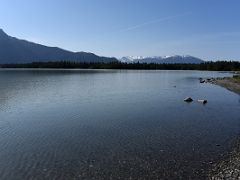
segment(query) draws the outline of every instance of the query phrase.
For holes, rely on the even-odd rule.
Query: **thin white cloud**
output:
[[[150,21],[144,22],[140,24],[135,25],[125,28],[119,30],[114,33],[117,33],[126,32],[140,28],[148,25],[157,23],[162,22],[168,21],[174,19],[185,16],[192,14],[189,12],[190,13],[179,14],[177,15],[164,17],[156,19]]]

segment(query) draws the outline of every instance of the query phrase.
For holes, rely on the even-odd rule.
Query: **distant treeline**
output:
[[[119,62],[105,63],[88,63],[78,62],[66,61],[62,61],[60,62],[36,62],[24,64],[4,64],[0,65],[0,68],[55,68],[60,69],[58,68],[74,69],[78,68],[85,69],[124,69],[155,70],[201,70],[222,71],[240,71],[240,62],[234,61],[223,61],[211,62],[207,62],[200,64],[157,64],[153,63],[149,64],[145,63],[123,63]]]

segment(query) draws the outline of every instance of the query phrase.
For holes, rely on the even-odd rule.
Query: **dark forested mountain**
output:
[[[138,63],[136,62],[143,63],[148,63],[165,64],[197,64],[204,63],[204,61],[198,58],[191,56],[183,56],[175,55],[177,56],[160,57],[162,56],[146,57],[140,57],[142,56],[134,57],[124,57],[119,61],[130,63]]]
[[[0,64],[13,63],[23,63],[36,62],[59,61],[66,61],[89,62],[104,62],[108,63],[111,62],[116,61],[118,60],[114,58],[102,57],[98,56],[92,53],[80,52],[73,52],[61,49],[57,47],[50,47],[38,44],[24,40],[21,40],[14,37],[12,37],[8,35],[1,29],[0,30]]]

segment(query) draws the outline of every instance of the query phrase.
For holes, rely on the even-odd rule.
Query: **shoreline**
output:
[[[209,171],[209,180],[214,180],[229,179],[231,180],[240,179],[240,139],[237,139],[234,144],[233,142],[232,148],[233,147],[231,151],[224,155],[222,159],[218,162],[212,165],[211,169]]]
[[[240,95],[240,75],[238,74],[239,75],[235,75],[232,77],[216,78],[207,79],[206,82],[209,83],[217,85],[225,88],[235,93]]]
[[[240,179],[240,139],[237,139],[233,146],[232,150],[221,160],[218,163],[214,164],[209,173],[209,179],[213,180],[228,179]],[[233,75],[233,77],[215,78],[207,79],[206,82],[209,83],[217,85],[225,88],[239,95],[240,95],[240,74],[235,74],[237,75]]]

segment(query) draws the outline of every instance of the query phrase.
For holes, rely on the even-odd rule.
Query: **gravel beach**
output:
[[[240,180],[240,139],[238,139],[234,145],[232,152],[225,156],[224,160],[221,161],[216,164],[213,165],[213,167],[210,171],[209,179],[214,180],[223,180],[221,179],[234,180],[238,179]],[[240,80],[239,75],[236,75],[234,79],[234,77],[216,78],[208,79],[207,82],[221,86],[240,95]]]
[[[214,164],[212,170],[210,171],[210,175],[209,179],[214,180],[220,180],[224,179],[233,180],[240,179],[240,142],[238,139],[238,142],[232,152],[231,151],[228,155],[227,154],[225,159],[216,164]]]
[[[226,77],[224,78],[216,78],[208,80],[208,82],[224,87],[229,90],[234,92],[240,95],[240,79],[238,78],[232,78]]]

